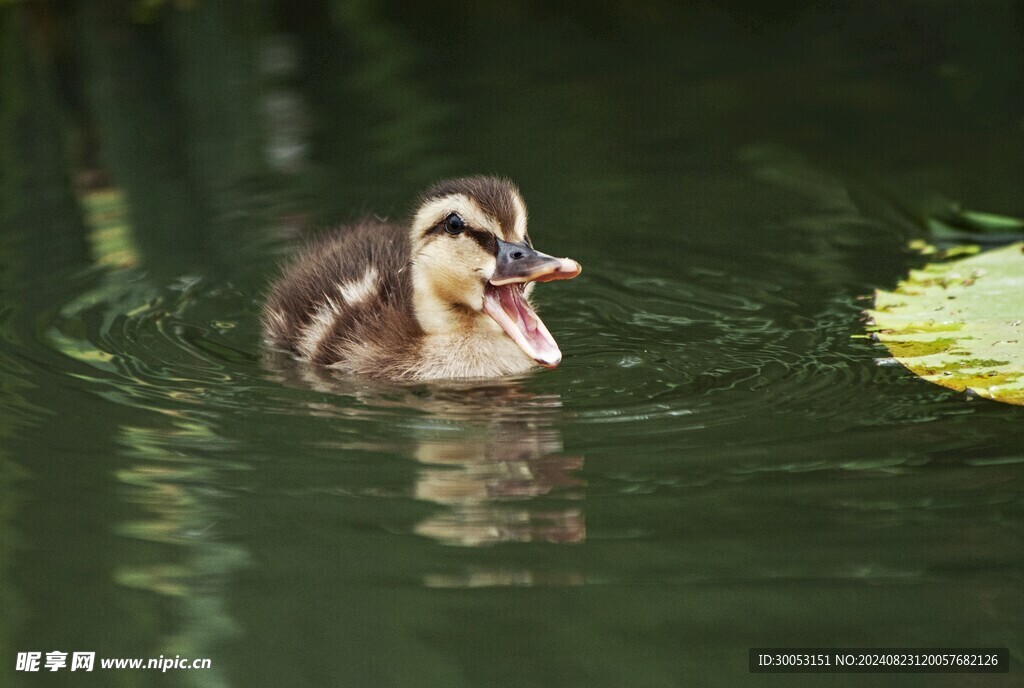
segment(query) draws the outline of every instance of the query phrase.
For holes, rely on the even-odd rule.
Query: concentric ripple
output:
[[[839,287],[823,292],[809,289],[803,277],[784,268],[745,278],[742,269],[723,260],[703,259],[683,266],[674,274],[591,261],[584,281],[570,289],[545,285],[538,293],[544,316],[567,356],[560,370],[493,382],[392,385],[343,378],[260,349],[258,330],[259,292],[265,274],[243,276],[238,283],[186,275],[164,284],[153,284],[142,272],[111,271],[86,281],[89,286],[37,322],[45,346],[77,362],[67,370],[109,399],[134,406],[214,412],[245,410],[287,415],[307,412],[403,423],[424,416],[448,420],[478,420],[482,404],[492,416],[568,424],[614,424],[618,439],[742,425],[749,416],[770,413],[796,414],[814,422],[854,415],[853,423],[882,421],[892,416],[860,405],[858,390],[899,378],[871,364],[874,346],[857,338],[859,313],[850,293]],[[913,414],[910,405],[901,405],[901,414]],[[836,397],[839,386],[849,393]]]

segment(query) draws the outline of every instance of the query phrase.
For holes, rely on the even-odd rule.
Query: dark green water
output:
[[[862,298],[921,262],[906,247],[928,215],[953,205],[1024,216],[1024,11],[1019,3],[857,3],[854,9],[708,3],[687,11],[660,4],[472,9],[444,3],[431,12],[368,2],[291,5],[200,2],[185,10],[133,2],[134,22],[115,4],[19,3],[0,12],[0,686],[451,686],[1016,685],[1024,665],[1024,430],[1020,408],[967,399],[875,361],[885,352],[862,338]],[[261,294],[297,236],[369,213],[402,217],[417,191],[440,177],[482,172],[508,174],[523,188],[538,248],[582,262],[581,279],[537,288],[543,315],[566,356],[559,370],[467,389],[335,381],[261,352],[257,324]],[[750,646],[1009,646],[1016,676],[753,676],[746,672]],[[210,657],[210,671],[14,672],[18,651],[95,651],[98,657]]]

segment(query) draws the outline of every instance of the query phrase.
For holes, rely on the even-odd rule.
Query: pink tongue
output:
[[[484,309],[520,347],[529,356],[545,367],[556,367],[561,359],[561,353],[556,343],[544,324],[526,301],[523,292],[524,285],[519,282],[501,286],[487,285],[485,289]]]

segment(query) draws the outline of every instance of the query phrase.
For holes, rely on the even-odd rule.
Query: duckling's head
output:
[[[582,269],[575,260],[550,256],[534,250],[527,229],[527,211],[518,189],[509,180],[480,176],[439,182],[425,192],[411,224],[412,272],[416,318],[429,335],[480,332],[506,333],[532,360],[546,367],[554,367],[561,361],[561,351],[527,300],[535,282],[574,278]]]

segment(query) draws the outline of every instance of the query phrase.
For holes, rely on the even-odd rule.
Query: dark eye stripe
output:
[[[497,242],[497,238],[489,231],[473,229],[467,225],[463,233],[467,235],[480,245],[486,252],[496,255],[498,249]],[[424,237],[446,233],[443,221],[422,232]]]
[[[496,255],[498,250],[497,239],[491,232],[482,230],[472,229],[467,227],[466,233],[486,251],[492,254]]]

